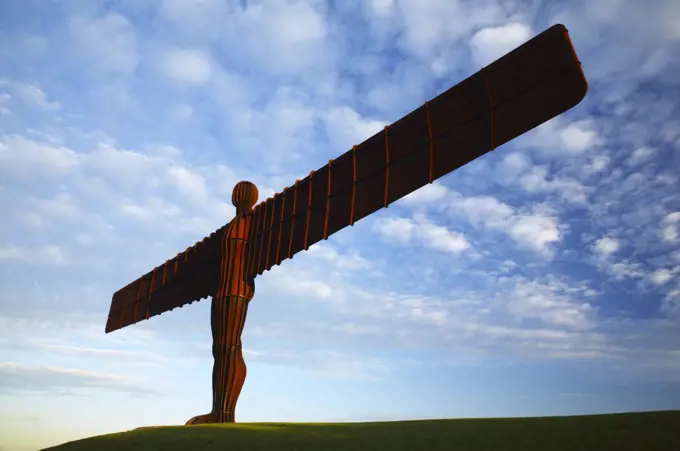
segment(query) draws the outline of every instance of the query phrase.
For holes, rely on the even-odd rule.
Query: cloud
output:
[[[168,171],[168,175],[172,183],[179,192],[193,202],[202,203],[208,198],[208,191],[205,180],[202,176],[182,166],[173,166]]]
[[[244,351],[245,358],[257,362],[301,368],[312,372],[316,377],[326,380],[351,381],[371,381],[380,380],[383,375],[390,372],[390,365],[381,359],[369,358],[359,355],[353,355],[342,352],[327,350],[307,350],[303,351],[279,348],[261,351],[251,349]]]
[[[99,17],[74,16],[69,20],[68,28],[75,50],[85,57],[96,62],[94,68],[129,74],[135,70],[139,61],[137,38],[134,26],[122,15],[116,12],[111,11]]]
[[[593,293],[586,288],[582,288],[575,292],[569,290],[568,286],[560,282],[552,281],[545,283],[517,279],[505,295],[507,300],[510,313],[520,319],[528,318],[539,319],[549,326],[559,326],[569,328],[584,329],[593,327],[593,306],[585,300],[574,298],[574,294],[589,298],[588,293]]]
[[[680,212],[673,212],[665,216],[662,221],[662,231],[661,235],[663,240],[671,243],[675,243],[680,241]]]
[[[164,75],[173,80],[179,83],[189,85],[201,85],[210,81],[212,77],[213,67],[213,63],[211,58],[205,51],[198,49],[183,49],[178,48],[165,51],[159,58],[159,68]]]
[[[619,241],[617,239],[609,237],[599,238],[595,243],[595,248],[596,252],[602,255],[607,256],[612,254],[618,251],[620,247]]]
[[[434,205],[444,200],[449,193],[448,188],[437,182],[428,184],[409,194],[399,201],[400,203],[406,205],[416,207]]]
[[[0,247],[0,261],[10,261],[21,262],[39,265],[57,266],[69,264],[70,260],[58,246],[52,245],[36,248],[25,248],[14,246]]]
[[[569,124],[560,131],[560,137],[565,149],[574,153],[580,153],[593,147],[598,141],[598,136],[595,131],[590,128],[590,123],[587,121],[580,121]]]
[[[235,26],[225,31],[231,40],[240,36],[243,49],[261,68],[286,73],[295,73],[323,65],[325,60],[333,56],[328,39],[330,33],[328,25],[322,9],[323,5],[317,2],[299,0],[282,2],[266,1],[248,3],[243,9],[235,10],[232,19]]]
[[[176,24],[183,33],[198,37],[205,36],[209,38],[214,39],[218,36],[227,18],[225,17],[234,7],[219,0],[200,0],[199,2],[184,0],[162,0],[159,13],[164,18],[170,22]]]
[[[602,144],[602,138],[596,128],[596,122],[591,119],[584,119],[570,122],[562,117],[557,117],[548,121],[529,132],[520,140],[521,146],[539,150],[543,156],[550,156],[557,158],[564,155],[577,156],[589,151],[591,152]]]
[[[435,224],[430,221],[424,216],[419,215],[411,219],[409,218],[394,217],[382,219],[376,223],[376,230],[389,240],[396,240],[396,242],[403,244],[407,244],[411,242],[421,242],[425,247],[435,250],[448,253],[458,254],[470,248],[470,244],[463,234]]]
[[[346,106],[339,106],[331,109],[323,115],[323,120],[329,135],[331,143],[343,153],[354,145],[359,144],[382,129],[388,122],[369,119],[362,117],[354,110]]]
[[[582,165],[580,172],[584,179],[597,174],[601,174],[607,167],[610,164],[611,160],[608,156],[604,155],[597,155],[592,157],[588,163]]]
[[[37,393],[49,395],[61,394],[93,389],[129,393],[141,395],[161,394],[156,387],[146,386],[135,381],[128,380],[116,374],[43,365],[0,362],[0,387],[6,393]]]
[[[587,202],[589,189],[579,181],[572,178],[549,177],[549,171],[547,167],[543,166],[534,166],[519,177],[519,184],[529,193],[555,193],[567,202],[582,205]]]
[[[650,276],[653,283],[660,285],[667,283],[672,278],[673,272],[667,269],[660,269],[653,272]]]
[[[307,253],[312,257],[327,262],[331,262],[340,269],[356,270],[363,269],[372,269],[373,263],[363,257],[355,250],[351,250],[347,253],[340,253],[335,247],[322,243],[318,243],[308,249]]]
[[[452,195],[450,203],[451,214],[464,214],[468,221],[474,226],[505,233],[522,247],[536,251],[547,257],[552,256],[553,250],[551,246],[561,241],[563,233],[557,218],[549,213],[538,210],[532,213],[519,211],[510,205],[506,204],[491,196],[472,196],[466,197],[456,193]]]
[[[371,345],[401,349],[428,349],[441,351],[442,355],[462,359],[487,355],[510,355],[520,359],[583,359],[604,358],[615,353],[615,345],[609,342],[610,337],[599,330],[598,309],[593,303],[599,294],[586,283],[578,283],[554,277],[531,279],[519,276],[491,277],[481,290],[471,291],[461,288],[448,289],[445,295],[426,296],[418,293],[408,294],[355,285],[345,279],[326,278],[329,292],[334,294],[316,303],[314,310],[327,308],[334,313],[329,320],[307,317],[303,324],[273,323],[251,326],[249,340],[296,343],[315,337],[315,342],[330,348],[355,344],[363,347]],[[267,278],[265,291],[275,292],[278,300],[290,293],[295,295],[296,302],[287,306],[294,316],[298,308],[309,311],[305,299],[314,300],[318,294],[305,290],[298,290],[297,284],[288,283],[289,277]],[[307,286],[308,281],[300,266],[295,268],[297,282]],[[276,271],[287,272],[283,266]]]
[[[500,5],[493,3],[486,4],[484,8],[479,8],[474,5],[461,2],[442,2],[435,0],[404,0],[397,2],[398,16],[400,23],[398,46],[408,54],[420,59],[430,59],[435,55],[445,54],[454,45],[459,43],[467,35],[477,29],[493,25],[498,22],[505,22],[509,14]],[[488,40],[480,43],[480,49],[488,50],[492,43]],[[384,20],[379,16],[375,16],[373,21]]]
[[[44,343],[36,343],[34,347],[53,353],[83,358],[88,358],[90,357],[104,359],[119,362],[163,363],[166,362],[165,357],[145,351],[95,348],[42,342]]]
[[[538,204],[531,210],[527,208],[520,210],[491,196],[465,196],[440,184],[433,184],[422,188],[401,200],[399,204],[418,209],[430,209],[444,213],[452,220],[466,219],[471,226],[505,234],[521,247],[535,251],[544,256],[551,257],[554,251],[552,246],[562,240],[564,228],[553,213]],[[403,242],[408,242],[416,224],[403,219],[382,222],[383,232]],[[549,184],[558,182],[548,182],[543,179],[542,183],[550,185],[550,188],[543,186],[542,190],[549,191],[555,188]],[[433,237],[441,232],[430,229]],[[527,182],[538,185],[536,180]],[[568,189],[563,195],[570,195]]]
[[[0,136],[0,160],[3,164],[1,171],[8,175],[19,177],[24,180],[33,180],[37,177],[42,178],[53,178],[69,173],[81,160],[81,156],[72,150],[65,147],[42,143],[28,139],[22,136],[6,136]]]
[[[629,157],[626,161],[626,164],[630,166],[634,166],[648,161],[653,155],[655,151],[654,149],[647,147],[640,147],[633,151]]]
[[[0,87],[3,84],[7,84],[13,91],[16,95],[31,105],[44,110],[57,110],[61,108],[60,102],[54,101],[49,101],[47,94],[43,91],[39,85],[25,82],[18,82],[0,81]],[[0,97],[0,104],[8,102],[12,97],[8,94],[2,94]]]
[[[680,289],[674,289],[667,294],[664,298],[661,308],[662,310],[671,316],[676,317],[680,316]]]
[[[515,22],[500,26],[483,28],[475,33],[470,40],[470,47],[472,51],[472,57],[476,64],[480,66],[486,66],[522,44],[530,39],[532,32],[530,25]]]

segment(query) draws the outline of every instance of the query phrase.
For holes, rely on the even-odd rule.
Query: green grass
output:
[[[505,419],[467,419],[366,423],[248,423],[227,425],[173,426],[143,429],[79,440],[48,449],[54,451],[115,450],[119,451],[230,450],[306,451],[399,450],[486,450],[549,451],[558,450],[591,451],[617,450],[654,451],[659,450],[680,451],[680,411],[667,411],[585,416]]]

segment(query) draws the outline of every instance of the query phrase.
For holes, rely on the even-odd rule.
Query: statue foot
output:
[[[187,421],[185,425],[193,425],[206,424],[217,423],[217,415],[211,412],[211,413],[196,416]]]

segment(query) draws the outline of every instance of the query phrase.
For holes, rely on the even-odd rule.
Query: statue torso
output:
[[[241,296],[247,298],[249,302],[254,295],[254,280],[248,280],[247,272],[248,252],[248,241],[252,214],[244,216],[237,216],[230,222],[225,231],[222,249],[222,266],[221,271],[225,271],[229,274],[222,274],[221,279],[227,282],[227,295],[232,296]]]

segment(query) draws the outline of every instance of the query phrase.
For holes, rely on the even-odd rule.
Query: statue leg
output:
[[[223,332],[213,339],[217,342],[217,356],[214,363],[217,369],[214,373],[213,387],[214,405],[213,410],[217,413],[217,423],[235,423],[235,407],[246,377],[246,366],[243,358],[241,337],[246,318],[248,306],[248,298],[241,296],[228,296],[224,308],[228,313],[221,330]]]
[[[213,299],[211,310],[211,326],[213,338],[213,353],[214,361],[212,377],[213,399],[213,405],[210,413],[194,417],[185,424],[192,425],[211,423],[235,423],[235,407],[246,378],[246,366],[243,358],[241,337],[247,313],[248,299],[241,296],[218,296]]]

